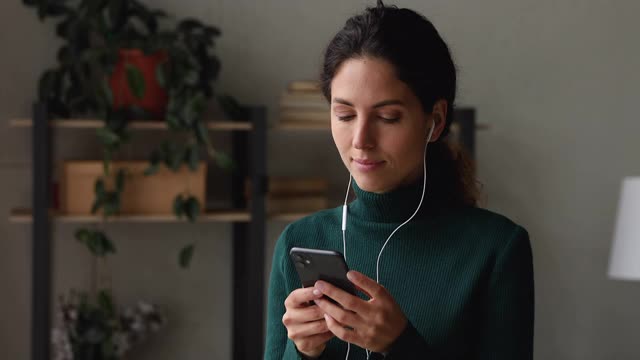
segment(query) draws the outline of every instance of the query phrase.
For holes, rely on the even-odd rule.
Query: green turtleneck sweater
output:
[[[380,282],[391,294],[402,309],[409,322],[404,332],[393,344],[387,359],[467,359],[524,360],[533,358],[534,286],[531,248],[527,231],[505,217],[484,209],[468,207],[451,210],[433,210],[424,205],[423,209],[391,238],[380,259]],[[265,359],[301,359],[282,322],[284,302],[289,293],[302,286],[288,254],[291,247],[301,247],[343,251],[341,226],[342,206],[319,212],[288,225],[276,243],[270,279]],[[375,280],[376,259],[384,242],[395,228],[411,216],[418,204],[422,189],[422,182],[383,194],[366,192],[354,186],[357,199],[349,204],[346,237],[346,259],[350,269],[359,271]],[[322,359],[344,359],[347,348],[345,343],[335,337],[327,343]],[[366,359],[365,350],[352,344],[349,359]]]

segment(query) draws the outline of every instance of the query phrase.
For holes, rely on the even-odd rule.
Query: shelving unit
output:
[[[232,141],[231,157],[239,164],[244,164],[232,176],[232,208],[237,210],[206,212],[199,217],[198,222],[227,222],[232,224],[233,258],[233,343],[232,347],[233,359],[240,360],[258,359],[262,357],[264,345],[264,332],[261,324],[264,317],[264,269],[266,213],[265,202],[266,178],[266,109],[261,106],[247,107],[249,116],[246,122],[211,121],[206,125],[210,131],[231,131]],[[31,359],[36,360],[50,360],[51,307],[51,221],[75,223],[96,222],[101,221],[98,217],[59,214],[49,209],[52,155],[51,145],[56,129],[95,129],[103,126],[103,121],[94,119],[48,119],[46,105],[34,104],[32,119],[10,119],[10,126],[16,128],[32,128],[32,144],[33,192],[32,209],[13,209],[8,219],[14,223],[30,224],[32,229],[32,294]],[[182,221],[171,215],[122,215],[108,221],[145,223]],[[129,128],[137,130],[167,130],[166,123],[158,121],[134,121],[129,123]],[[247,176],[251,181],[252,200],[249,207],[244,197],[244,180]],[[283,220],[298,218],[297,214],[282,214],[272,218]]]
[[[218,211],[214,212],[209,212],[202,214],[198,217],[197,222],[251,222],[251,217],[249,211]],[[172,214],[162,214],[160,215],[123,215],[110,218],[105,222],[120,222],[143,223],[161,222],[165,223],[170,222],[183,222],[187,221],[178,219]],[[57,222],[66,223],[95,223],[103,221],[100,216],[90,215],[70,215],[49,211],[49,217]],[[33,219],[32,209],[13,209],[10,214],[9,221],[15,223],[31,223]]]
[[[200,215],[196,221],[197,223],[206,222],[251,222],[251,215],[249,211],[212,211]],[[186,220],[177,219],[174,215],[170,214],[164,215],[123,215],[110,218],[107,222],[147,223],[160,222],[164,223],[177,222],[185,222]],[[67,223],[96,223],[102,221],[101,217],[90,215],[70,215],[49,211],[49,217],[56,222]],[[13,223],[31,223],[33,220],[33,213],[31,209],[16,208],[11,210],[9,221]],[[310,214],[306,213],[279,213],[277,214],[268,214],[266,219],[277,221],[285,221],[289,222],[297,220]]]

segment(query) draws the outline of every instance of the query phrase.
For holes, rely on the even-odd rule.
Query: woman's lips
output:
[[[354,162],[357,169],[361,171],[366,172],[373,171],[381,167],[384,162],[385,161],[380,161],[365,159],[353,159],[353,163]]]

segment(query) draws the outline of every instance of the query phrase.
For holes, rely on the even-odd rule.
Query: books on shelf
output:
[[[310,110],[282,110],[280,116],[280,120],[283,122],[327,122],[328,125],[330,121],[330,113],[328,110],[324,111]]]
[[[291,81],[288,85],[287,89],[291,92],[320,92],[320,82],[313,80],[294,80],[296,81]]]
[[[323,178],[313,177],[268,177],[267,194],[281,196],[298,196],[303,195],[326,194],[329,186],[327,180]],[[245,182],[245,195],[249,198],[251,197],[250,190],[250,181],[248,178]]]
[[[328,200],[326,196],[320,195],[304,195],[300,196],[285,197],[271,196],[267,196],[266,209],[267,213],[272,214],[297,213],[309,213],[325,209],[328,207]]]
[[[312,81],[294,81],[288,84],[287,90],[282,95],[280,101],[280,122],[285,123],[329,123],[330,119],[330,107],[323,95],[320,89],[318,82]]]
[[[312,94],[311,96],[308,94],[294,94],[287,92],[282,94],[280,101],[280,108],[284,110],[329,110],[329,105],[328,103],[321,94]]]
[[[328,199],[327,195],[329,186],[327,179],[310,177],[304,178],[282,177],[270,177],[268,181],[266,200],[267,213],[271,214],[294,213],[309,213],[328,208]],[[250,182],[247,180],[245,184],[247,197],[250,202]]]

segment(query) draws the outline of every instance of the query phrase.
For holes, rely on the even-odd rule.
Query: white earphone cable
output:
[[[403,226],[413,219],[420,209],[423,202],[426,191],[426,158],[428,145],[431,139],[435,126],[435,121],[434,121],[429,132],[424,150],[423,163],[423,187],[420,201],[414,213],[404,222],[397,227],[389,236],[383,245],[379,253],[376,263],[376,282],[379,283],[379,268],[381,256],[386,246],[395,233]],[[347,212],[347,202],[352,180],[351,173],[350,175],[348,186],[343,207],[342,218],[342,227],[341,225],[343,242],[343,255],[346,262],[346,234]],[[347,342],[347,350],[345,360],[348,360],[350,349],[350,343]],[[369,360],[371,352],[365,348],[367,360]]]
[[[350,189],[352,180],[351,174],[349,174],[349,180],[348,187],[346,193],[343,208],[342,219],[342,223],[341,230],[342,228],[343,248],[343,255],[346,262],[347,257],[346,252],[346,237],[345,233],[346,231],[347,209],[347,203]],[[348,360],[349,355],[350,351],[350,343],[347,342],[347,350],[345,360]]]
[[[419,203],[416,209],[412,215],[404,222],[400,225],[390,234],[388,238],[383,245],[377,259],[376,266],[376,282],[380,283],[379,282],[379,266],[382,253],[389,241],[396,232],[403,226],[413,219],[420,209],[423,202],[426,189],[426,160],[427,148],[433,132],[435,126],[432,126],[430,131],[428,137],[427,141],[425,145],[423,160],[423,186],[421,198]]]

